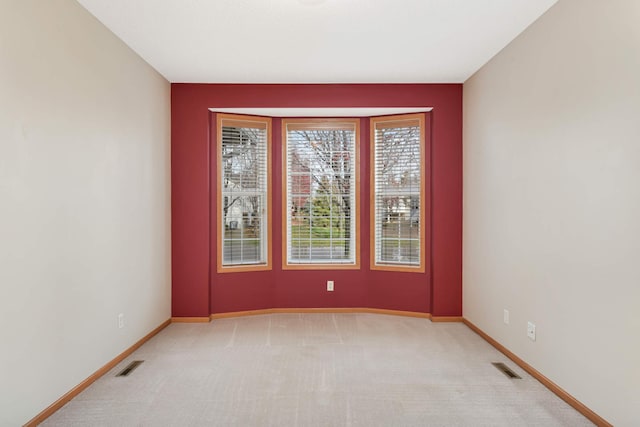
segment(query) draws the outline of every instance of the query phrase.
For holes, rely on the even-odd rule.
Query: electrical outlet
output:
[[[125,314],[122,313],[118,314],[118,328],[124,328],[125,325],[124,320],[124,315]]]
[[[327,281],[327,291],[331,291],[330,292],[334,291],[334,281]]]
[[[536,326],[534,323],[530,322],[528,322],[527,329],[527,336],[533,341],[537,340],[536,339]]]
[[[506,309],[504,309],[503,316],[503,320],[504,324],[509,324],[509,311]]]

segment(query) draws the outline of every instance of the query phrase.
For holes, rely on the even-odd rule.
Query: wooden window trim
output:
[[[241,115],[222,113],[216,113],[216,195],[217,205],[216,209],[217,227],[217,273],[230,273],[272,270],[272,178],[271,174],[272,168],[272,119],[269,117]],[[223,169],[221,152],[222,148],[222,132],[223,122],[227,125],[253,127],[266,130],[267,135],[266,139],[267,187],[267,202],[266,241],[262,243],[266,246],[266,263],[256,264],[223,265],[223,255],[222,251],[223,237],[223,223],[224,219],[221,213],[222,199],[222,173]]]
[[[361,185],[360,172],[360,119],[356,118],[295,118],[293,119],[281,119],[282,158],[282,270],[357,270],[361,269],[360,238],[360,189]],[[288,165],[287,152],[287,131],[289,125],[293,125],[296,130],[313,129],[342,129],[355,127],[355,215],[355,229],[354,244],[355,248],[354,263],[346,264],[329,264],[311,263],[307,264],[297,263],[292,264],[288,263],[288,247],[289,243],[287,239],[288,223],[287,203],[288,191],[287,187],[288,181],[287,169]]]
[[[427,234],[426,212],[430,207],[430,203],[426,196],[426,183],[428,178],[426,174],[426,168],[429,157],[426,141],[426,113],[415,113],[389,116],[371,117],[370,122],[370,269],[378,271],[411,272],[420,273],[426,272]],[[375,137],[376,125],[380,124],[380,128],[387,128],[398,125],[404,126],[418,122],[421,130],[420,143],[421,184],[420,189],[420,265],[380,264],[376,263],[376,219],[375,202],[376,198],[375,177],[376,172],[375,155]]]

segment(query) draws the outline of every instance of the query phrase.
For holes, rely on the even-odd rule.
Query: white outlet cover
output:
[[[503,318],[503,322],[508,325],[510,320],[509,319],[509,310],[505,309],[504,308]]]
[[[327,291],[333,291],[334,289],[334,281],[327,281]]]
[[[536,339],[536,326],[534,323],[530,322],[528,322],[527,329],[527,335],[531,340],[535,341]]]

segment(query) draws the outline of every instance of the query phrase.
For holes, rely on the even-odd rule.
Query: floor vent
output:
[[[144,362],[141,360],[137,360],[132,362],[120,372],[116,375],[117,377],[126,376],[127,376],[141,364]]]
[[[499,370],[508,377],[512,379],[520,379],[522,378],[502,362],[493,362],[492,364]]]

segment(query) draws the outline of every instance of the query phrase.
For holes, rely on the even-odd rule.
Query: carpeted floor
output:
[[[47,420],[43,426],[420,426],[583,426],[592,424],[461,323],[433,323],[425,319],[369,314],[274,314],[213,321],[209,324],[172,324]],[[508,378],[490,363],[503,361],[523,378],[518,380]],[[145,361],[127,377],[114,376],[133,360]]]

